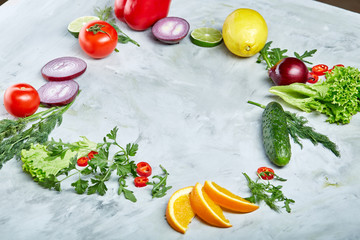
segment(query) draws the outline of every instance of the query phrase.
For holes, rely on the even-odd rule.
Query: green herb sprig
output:
[[[73,102],[61,107],[52,107],[46,110],[34,114],[28,117],[20,118],[16,120],[4,119],[0,121],[0,170],[4,163],[14,158],[20,159],[21,150],[30,148],[31,144],[43,143],[47,141],[49,135],[55,127],[61,125],[63,113],[69,109]],[[33,125],[29,126],[30,122]]]
[[[153,187],[151,193],[153,198],[160,198],[164,196],[165,196],[167,191],[173,187],[171,186],[166,186],[167,184],[167,178],[169,174],[165,168],[161,165],[160,166],[160,167],[163,171],[164,176],[158,175],[156,175],[152,177],[153,179],[155,178],[159,179],[159,182],[156,183],[155,181],[151,182],[148,182],[147,185],[152,185]]]
[[[269,69],[275,65],[281,60],[284,58],[288,57],[288,56],[284,54],[289,50],[285,49],[275,48],[270,48],[272,41],[268,41],[263,48],[259,53],[259,55],[256,62],[258,63],[265,62],[266,64],[266,69]],[[314,49],[310,51],[305,51],[301,56],[298,52],[294,52],[294,56],[299,59],[306,63],[311,64],[313,64],[310,62],[305,60],[305,58],[312,57],[314,53],[318,50]]]
[[[130,42],[136,45],[136,46],[140,47],[140,46],[136,41],[131,38],[120,29],[116,24],[115,18],[113,15],[113,10],[111,6],[107,6],[103,9],[99,8],[100,7],[95,7],[94,11],[97,17],[99,17],[100,20],[108,22],[110,25],[114,27],[118,34],[118,42],[124,44]]]
[[[243,173],[248,182],[248,186],[250,190],[252,195],[245,199],[253,203],[258,204],[263,201],[273,210],[280,211],[280,207],[276,204],[279,202],[283,202],[284,204],[283,209],[284,207],[289,214],[291,210],[290,204],[296,203],[293,199],[288,198],[283,194],[281,185],[276,186],[270,183],[270,181],[264,182],[258,179],[255,181],[251,180],[249,176],[245,173]],[[287,180],[279,177],[279,180],[285,181]]]

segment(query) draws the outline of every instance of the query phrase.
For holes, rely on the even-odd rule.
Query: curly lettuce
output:
[[[328,117],[327,121],[330,123],[343,124],[349,124],[353,115],[360,111],[360,73],[359,69],[352,67],[335,67],[331,72],[326,73],[326,81],[320,82],[312,85],[299,83],[283,86],[275,86],[270,88],[270,92],[282,98],[286,102],[306,112],[316,111],[327,115]]]

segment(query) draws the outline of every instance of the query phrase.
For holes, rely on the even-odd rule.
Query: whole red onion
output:
[[[288,85],[294,83],[306,83],[308,79],[308,74],[309,72],[305,64],[300,60],[296,58],[292,57],[288,57],[281,60],[276,64],[272,67],[270,68],[268,72],[269,76],[275,84],[276,85]]]

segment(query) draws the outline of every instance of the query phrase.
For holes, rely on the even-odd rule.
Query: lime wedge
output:
[[[216,46],[220,44],[222,40],[222,35],[220,31],[214,28],[204,27],[200,28],[198,28],[193,30],[190,35],[190,38],[192,42],[196,45],[203,47],[212,47]]]
[[[79,33],[82,27],[87,23],[93,20],[99,20],[99,18],[95,16],[82,16],[84,17],[80,17],[74,20],[69,24],[67,28],[70,33],[75,37],[78,38]]]

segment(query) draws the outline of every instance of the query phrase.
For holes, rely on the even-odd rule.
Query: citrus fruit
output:
[[[214,28],[204,27],[200,28],[198,28],[193,30],[190,35],[190,38],[192,42],[196,45],[203,47],[213,47],[219,45],[222,41],[222,35],[220,31]]]
[[[208,195],[216,204],[220,205],[220,206],[233,211],[238,212],[246,213],[251,212],[259,208],[259,206],[252,203],[236,195],[224,188],[211,181],[205,181],[204,188],[205,191]]]
[[[190,187],[186,187],[179,190],[174,193],[170,198],[167,206],[166,213],[166,218],[170,226],[175,230],[181,233],[185,233],[189,224],[195,215],[192,209],[190,204],[189,195],[193,188],[192,186]]]
[[[209,224],[218,227],[232,227],[228,219],[226,219],[220,206],[213,201],[207,194],[204,190],[202,184],[198,183],[197,182],[190,194],[190,200],[191,206],[194,211],[196,215]]]
[[[264,19],[257,11],[250,9],[245,8],[241,8],[234,11],[229,15],[227,17],[224,22],[222,31],[224,43],[230,52],[241,57],[249,57],[254,55],[260,51],[264,46],[266,42],[268,34],[268,30],[267,25]]]
[[[82,27],[87,23],[94,20],[99,20],[99,18],[95,16],[82,16],[84,17],[80,17],[74,20],[69,24],[67,28],[70,33],[75,37],[78,38],[79,33]]]

